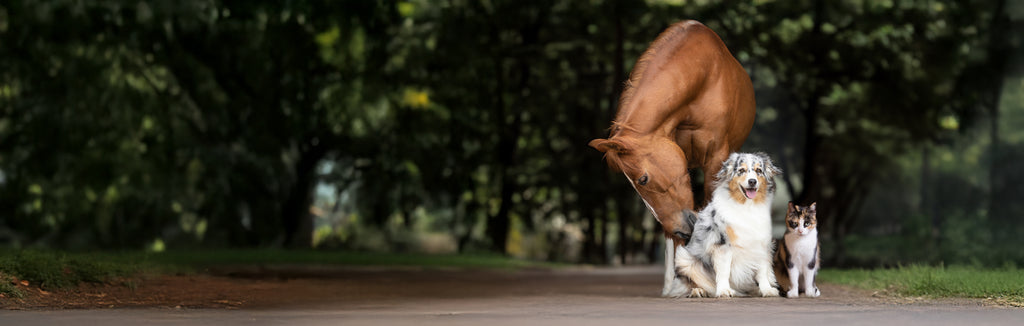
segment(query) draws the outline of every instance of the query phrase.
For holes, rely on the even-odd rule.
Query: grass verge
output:
[[[425,254],[349,252],[302,250],[213,250],[200,252],[186,251],[172,251],[150,254],[145,257],[147,261],[164,266],[204,267],[222,265],[271,265],[278,264],[323,265],[374,266],[405,266],[431,268],[472,268],[513,269],[537,267],[551,267],[556,265],[548,263],[523,260],[492,254],[429,255]]]
[[[246,265],[287,265],[398,266],[432,268],[467,268],[512,269],[559,266],[555,264],[522,260],[492,254],[462,255],[440,255],[319,251],[307,250],[292,251],[286,250],[229,250],[171,251],[156,253],[136,252],[111,252],[73,253],[54,251],[24,250],[0,250],[0,293],[7,297],[20,297],[24,295],[15,284],[25,281],[34,286],[49,290],[75,286],[84,282],[99,283],[131,278],[144,273],[157,274],[191,273],[215,266]],[[129,280],[125,284],[135,284]]]
[[[993,269],[966,266],[936,267],[915,265],[890,269],[862,270],[835,270],[825,269],[820,272],[819,277],[822,281],[853,286],[859,288],[877,291],[881,294],[904,297],[949,298],[974,298],[991,300],[993,303],[1019,307],[1024,307],[1024,271],[1015,267],[1008,267]]]
[[[3,251],[0,255],[0,293],[7,297],[21,297],[25,294],[18,288],[17,284],[29,284],[48,290],[64,288],[75,286],[83,282],[105,282],[120,277],[126,277],[136,274],[139,270],[139,266],[132,264],[128,264],[106,261],[89,254],[68,254],[52,251],[23,250],[19,251]]]

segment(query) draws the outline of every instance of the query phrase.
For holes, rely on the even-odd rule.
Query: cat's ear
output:
[[[812,204],[808,206],[809,211],[813,214],[816,213],[816,202],[813,202]]]
[[[793,212],[796,208],[793,202],[791,200],[788,204],[788,212]]]

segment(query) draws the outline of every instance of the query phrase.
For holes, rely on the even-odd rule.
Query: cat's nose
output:
[[[748,180],[748,186],[751,187],[755,187],[757,184],[757,180],[753,178],[752,178]]]

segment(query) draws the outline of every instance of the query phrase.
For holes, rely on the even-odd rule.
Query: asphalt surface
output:
[[[645,268],[502,272],[486,271],[445,271],[389,270],[321,271],[305,277],[327,277],[338,286],[324,285],[324,292],[307,300],[293,300],[272,305],[231,309],[136,308],[130,309],[0,311],[0,325],[36,326],[43,325],[418,325],[703,325],[1024,325],[1024,309],[998,307],[971,300],[901,302],[836,286],[822,285],[822,297],[793,299],[777,298],[677,299],[657,297],[661,286],[660,268]]]

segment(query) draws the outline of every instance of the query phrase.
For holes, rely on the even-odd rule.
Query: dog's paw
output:
[[[820,296],[820,290],[816,287],[815,286],[812,290],[808,291],[806,291],[805,295],[809,297],[816,297]]]
[[[692,298],[696,298],[709,297],[709,295],[706,291],[701,288],[693,288],[691,292],[688,297]]]
[[[736,290],[735,290],[731,288],[725,288],[723,289],[718,289],[715,294],[715,297],[732,297],[736,295]]]
[[[779,296],[779,292],[778,289],[771,287],[767,288],[764,288],[760,289],[760,293],[762,297],[775,297]]]
[[[799,292],[797,288],[794,287],[794,288],[790,290],[786,293],[786,297],[789,298],[796,298],[799,296]]]

